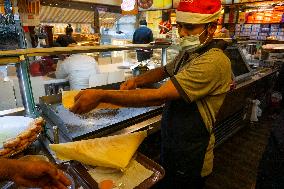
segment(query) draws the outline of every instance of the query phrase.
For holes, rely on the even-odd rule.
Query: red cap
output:
[[[180,0],[180,1],[179,5],[177,9],[178,11],[195,13],[204,14],[213,14],[217,12],[221,9],[221,1],[219,0]]]

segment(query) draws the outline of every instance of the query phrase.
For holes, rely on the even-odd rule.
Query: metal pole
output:
[[[28,67],[28,62],[29,61],[25,60],[21,62],[16,64],[18,80],[19,80],[19,85],[20,91],[22,98],[23,104],[25,109],[26,115],[33,117],[36,115],[35,110],[35,105],[32,90],[31,84],[29,76]]]
[[[17,73],[19,84],[20,92],[22,97],[22,101],[24,106],[26,115],[31,117],[35,117],[36,116],[34,99],[33,96],[30,78],[29,73],[29,61],[28,57],[22,57],[22,62],[16,64]],[[15,21],[16,31],[18,35],[19,43],[19,48],[23,49],[27,47],[24,33],[19,16],[19,14],[16,8],[14,19]],[[17,0],[14,0],[14,7],[17,7]]]
[[[162,48],[162,57],[161,66],[165,66],[167,63],[167,49],[166,48]]]

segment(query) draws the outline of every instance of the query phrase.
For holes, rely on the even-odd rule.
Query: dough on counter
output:
[[[67,109],[69,109],[73,107],[75,103],[75,99],[76,95],[81,91],[77,90],[74,90],[72,91],[63,91],[62,94],[62,102],[63,106]],[[105,103],[101,103],[94,109],[116,109],[121,108],[121,106],[113,105],[115,104]]]
[[[117,135],[99,138],[59,144],[50,144],[50,148],[54,151],[59,159],[66,160],[76,160],[88,165],[99,166],[119,169],[124,170],[139,146],[147,135],[147,131],[140,131],[142,132],[128,133],[130,134]]]
[[[75,99],[74,99],[76,95],[81,91],[78,90],[75,90],[71,91],[63,91],[62,94],[62,102],[63,106],[67,109],[69,109],[74,106],[75,102]]]

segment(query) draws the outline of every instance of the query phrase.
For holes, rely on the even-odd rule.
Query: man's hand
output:
[[[137,84],[135,80],[135,78],[131,78],[133,79],[130,79],[126,81],[120,85],[120,90],[132,90],[137,88]]]
[[[10,159],[9,164],[11,164],[9,178],[7,179],[14,181],[17,185],[27,187],[39,187],[49,189],[49,188],[56,189],[66,189],[71,183],[62,172],[62,171],[57,169],[53,164],[43,161],[33,161],[15,160],[11,160]]]
[[[88,89],[88,90],[81,91],[75,98],[75,105],[69,110],[72,112],[76,114],[81,114],[86,113],[90,111],[98,106],[102,99],[102,92],[103,90]]]

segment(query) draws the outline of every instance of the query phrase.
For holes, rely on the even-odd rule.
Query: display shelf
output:
[[[16,63],[22,60],[26,57],[41,56],[51,55],[66,54],[87,53],[99,52],[114,51],[130,50],[145,49],[157,49],[161,48],[163,49],[168,47],[170,45],[160,45],[138,44],[132,45],[134,44],[129,44],[127,45],[109,45],[91,46],[69,47],[65,47],[43,48],[38,48],[20,49],[14,50],[0,51],[0,64],[2,65],[10,63]]]
[[[248,37],[253,40],[269,40],[284,41],[284,28],[281,27],[281,24],[277,23],[278,24],[267,24],[269,23],[263,24],[258,24],[254,23],[250,24],[246,23],[248,24],[236,24],[235,29],[235,35],[238,37]]]
[[[265,3],[278,3],[282,1],[268,0],[264,0],[266,1],[259,1],[249,2],[235,3],[231,4],[234,5],[245,5],[250,4]]]
[[[20,62],[20,58],[18,57],[0,57],[0,65],[7,65],[7,64]]]
[[[258,39],[250,38],[250,36],[237,36],[237,39],[242,40],[248,40],[246,39],[251,40],[253,40],[265,42],[270,42],[268,41],[275,43],[284,43],[284,40],[280,40],[268,39]]]
[[[280,22],[276,23],[242,23],[243,24],[262,24],[260,25],[269,24],[284,24],[284,23]],[[240,24],[240,23],[236,23],[236,24]]]
[[[161,64],[162,66],[166,64],[167,60],[166,59],[166,49],[170,45],[148,44],[143,44],[139,45],[135,44],[136,45],[122,45],[118,46],[112,45],[88,46],[74,47],[66,47],[44,48],[36,48],[24,49],[10,50],[0,51],[0,65],[6,65],[10,63],[20,63],[16,65],[18,71],[18,77],[20,85],[19,85],[21,93],[23,100],[23,104],[25,108],[26,115],[31,116],[36,116],[38,112],[35,109],[33,95],[30,84],[30,76],[28,70],[29,61],[29,57],[37,56],[66,54],[87,53],[101,52],[114,51],[132,50],[149,49],[162,49],[162,53]]]

